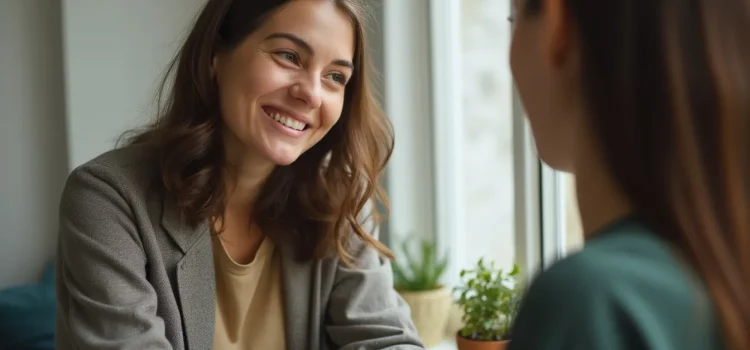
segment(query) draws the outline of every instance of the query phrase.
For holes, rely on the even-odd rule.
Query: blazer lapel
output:
[[[200,224],[196,227],[192,227],[183,220],[173,201],[165,198],[162,202],[162,216],[161,221],[162,225],[170,237],[185,255],[195,242],[209,232],[209,226],[207,221]]]
[[[286,349],[300,349],[317,350],[320,343],[318,338],[319,330],[310,328],[316,327],[317,322],[310,322],[311,312],[311,305],[318,305],[310,298],[314,297],[312,291],[316,288],[312,284],[313,265],[311,263],[299,262],[295,257],[294,246],[289,244],[278,244],[281,253],[282,277],[284,300],[284,311],[286,330]]]
[[[195,350],[212,349],[213,343],[215,320],[215,274],[209,227],[208,222],[204,222],[196,227],[192,227],[181,220],[176,208],[173,204],[165,200],[163,208],[162,224],[168,234],[184,254],[182,258],[177,265],[177,286],[186,342],[186,348]]]

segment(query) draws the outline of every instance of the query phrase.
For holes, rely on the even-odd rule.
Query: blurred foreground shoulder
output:
[[[522,306],[512,332],[511,349],[609,349],[613,350],[638,349],[662,350],[683,349],[719,349],[718,334],[713,308],[702,286],[687,267],[680,263],[667,244],[650,234],[636,230],[596,239],[582,251],[562,260],[540,275],[530,288]]]

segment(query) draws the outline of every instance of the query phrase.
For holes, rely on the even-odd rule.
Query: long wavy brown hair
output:
[[[630,0],[624,1],[568,0],[565,5],[572,18],[581,48],[581,63],[584,87],[593,124],[598,132],[609,167],[645,222],[681,251],[704,281],[717,308],[727,345],[734,350],[750,349],[750,185],[750,21],[750,3],[746,0]],[[542,9],[543,0],[528,0],[524,12],[533,15]]]
[[[334,254],[351,264],[349,250],[352,234],[391,259],[391,252],[362,227],[363,215],[378,220],[375,205],[365,207],[371,200],[387,208],[387,198],[380,182],[380,176],[392,152],[394,141],[392,126],[380,108],[371,83],[373,73],[367,52],[366,35],[368,12],[363,2],[354,0],[333,0],[350,16],[355,33],[354,74],[345,89],[345,99],[341,118],[325,137],[289,166],[277,166],[265,183],[249,217],[267,235],[275,240],[292,240],[297,247],[300,259],[322,258]],[[159,113],[154,123],[128,135],[126,144],[146,145],[154,151],[161,176],[160,183],[167,194],[172,196],[183,217],[194,225],[209,218],[222,222],[227,196],[223,180],[224,158],[217,84],[210,71],[212,58],[221,50],[232,50],[263,23],[270,14],[289,1],[275,0],[209,0],[198,16],[183,45],[170,64],[158,94]]]

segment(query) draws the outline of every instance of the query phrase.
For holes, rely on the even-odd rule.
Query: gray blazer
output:
[[[56,349],[138,349],[179,349],[200,350],[211,349],[213,342],[215,310],[215,278],[210,236],[207,222],[195,229],[181,222],[174,205],[152,184],[157,175],[145,160],[141,149],[132,146],[106,153],[73,171],[67,181],[61,200],[56,282],[57,290]],[[285,310],[287,348],[296,350],[351,349],[424,349],[410,318],[409,309],[393,289],[389,262],[359,241],[354,245],[365,249],[355,249],[357,268],[348,268],[334,258],[300,263],[294,259],[293,247],[280,244]]]

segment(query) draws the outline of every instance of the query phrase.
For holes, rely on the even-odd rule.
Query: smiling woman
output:
[[[58,308],[56,341],[58,349],[158,348],[163,349],[298,349],[423,348],[409,317],[409,310],[393,289],[388,250],[377,239],[377,218],[373,202],[387,203],[378,179],[393,149],[393,130],[372,96],[365,39],[366,14],[362,2],[352,0],[260,1],[209,0],[170,67],[161,91],[171,82],[166,100],[160,95],[160,114],[153,124],[130,134],[125,145],[77,168],[69,177],[61,202],[61,224],[57,263]]]

